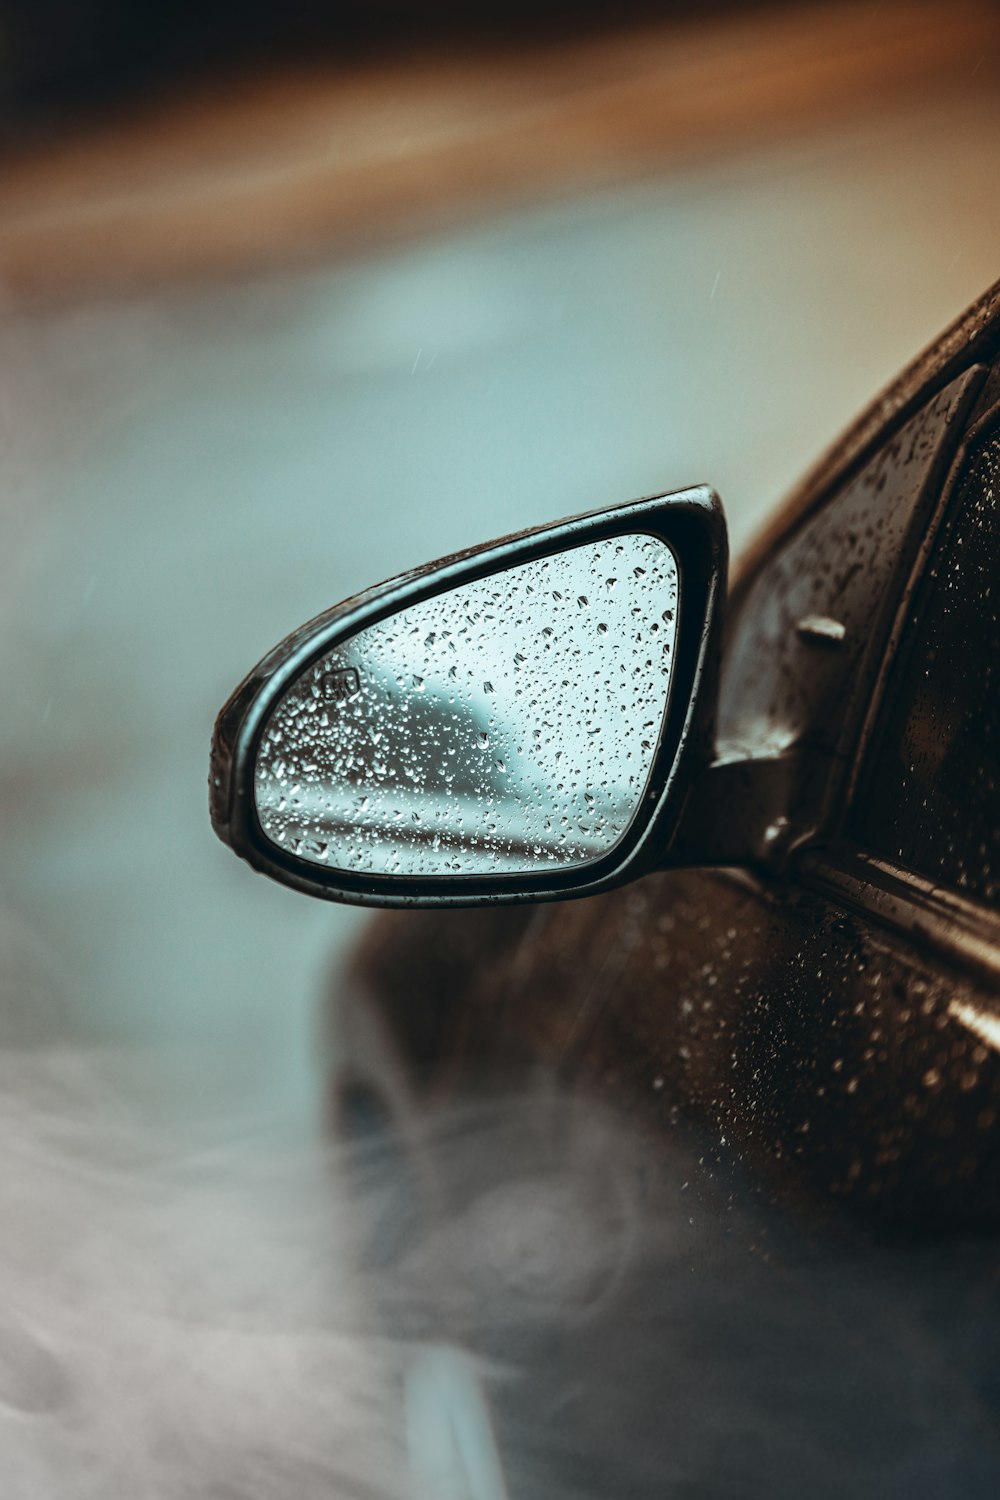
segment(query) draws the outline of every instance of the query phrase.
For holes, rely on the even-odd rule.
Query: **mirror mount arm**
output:
[[[816,836],[816,819],[792,820],[790,808],[816,808],[821,804],[811,792],[829,781],[830,757],[794,747],[775,756],[756,758],[725,756],[715,759],[692,785],[677,830],[660,868],[712,866],[752,868],[778,877],[785,873],[793,853]]]

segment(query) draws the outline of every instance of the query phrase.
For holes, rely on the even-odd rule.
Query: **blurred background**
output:
[[[975,0],[827,4],[483,5],[128,5],[111,0],[0,3],[0,821],[0,1035],[5,1153],[0,1224],[0,1448],[14,1477],[4,1494],[276,1495],[505,1495],[495,1453],[460,1489],[413,1438],[443,1403],[493,1453],[475,1367],[410,1314],[426,1282],[371,1280],[322,1137],[320,1010],[363,919],[256,879],[212,838],[206,810],[207,750],[214,714],[243,673],[285,632],[354,590],[412,564],[524,525],[705,479],[722,493],[737,550],[804,467],[897,368],[999,274],[1000,12]],[[907,1412],[953,1409],[950,1444],[920,1459],[941,1494],[994,1494],[997,1471],[979,1406],[936,1371]],[[680,1249],[670,1221],[654,1214],[647,1265],[666,1253],[713,1267],[685,1345],[716,1359],[722,1290],[748,1265],[744,1247],[719,1261],[725,1201]],[[810,1430],[756,1490],[685,1449],[676,1494],[771,1494],[829,1439]],[[594,1238],[572,1130],[548,1116],[544,1203],[570,1199]],[[827,1268],[796,1295],[834,1284],[845,1322],[876,1316],[873,1283]],[[876,1401],[900,1360],[923,1370],[903,1312],[868,1392]],[[875,1494],[913,1494],[913,1444],[903,1435]],[[517,1493],[561,1492],[536,1449]],[[716,1413],[760,1373],[750,1362],[713,1396]],[[518,1202],[541,1247],[553,1225],[531,1196]],[[620,1447],[602,1489],[626,1495]],[[490,1122],[497,1157],[511,1154],[507,1120]],[[797,1337],[790,1322],[773,1354],[786,1368]],[[661,1494],[666,1458],[635,1479]],[[859,1386],[848,1356],[838,1385]]]

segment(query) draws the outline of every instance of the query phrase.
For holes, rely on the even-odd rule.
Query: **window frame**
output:
[[[902,593],[867,711],[857,739],[838,816],[827,844],[802,852],[796,873],[805,885],[996,983],[1000,978],[1000,905],[870,850],[852,831],[852,820],[882,746],[896,689],[904,689],[895,679],[911,646],[903,637],[917,630],[934,592],[928,571],[946,543],[956,517],[962,485],[985,445],[1000,433],[1000,361],[984,369],[984,377],[966,410],[965,425],[952,452],[931,517]]]
[[[1000,396],[984,411],[973,408],[972,416],[955,449],[926,533],[916,554],[910,576],[903,591],[873,690],[872,697],[857,740],[844,800],[840,831],[847,830],[874,760],[878,756],[885,732],[885,718],[894,699],[893,679],[904,664],[910,645],[903,638],[910,633],[916,634],[933,593],[927,579],[932,562],[946,544],[954,525],[961,488],[972,465],[990,439],[1000,433]]]
[[[743,861],[746,846],[754,849],[758,869],[792,875],[800,852],[839,843],[846,804],[874,717],[872,706],[884,690],[887,658],[894,653],[916,580],[921,574],[949,494],[955,463],[959,459],[989,373],[987,364],[972,362],[925,390],[923,402],[887,418],[875,438],[854,454],[852,461],[831,477],[827,487],[793,515],[782,534],[740,571],[727,615],[720,681],[716,783],[709,794],[709,804],[727,791],[720,778],[726,768],[742,774],[740,805],[751,803],[751,830],[743,829],[714,852],[710,862],[734,863],[722,856],[737,852],[736,863]],[[743,732],[737,715],[725,712],[734,655],[738,658],[742,634],[753,630],[758,586],[783,588],[774,570],[791,545],[828,510],[834,510],[859,479],[901,435],[939,399],[954,391],[950,408],[931,429],[932,454],[920,484],[915,513],[902,533],[882,543],[890,562],[882,583],[888,604],[876,623],[883,650],[863,650],[856,662],[844,661],[845,681],[849,682],[843,722],[834,741],[826,731],[820,708],[813,727],[786,746],[767,747],[759,738],[751,715]],[[785,670],[805,671],[808,663],[789,659]],[[691,859],[701,850],[701,840],[691,835]]]

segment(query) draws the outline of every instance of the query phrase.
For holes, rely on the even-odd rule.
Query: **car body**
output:
[[[999,539],[992,498],[1000,450],[1000,288],[992,288],[892,385],[821,462],[739,566],[721,617],[725,636],[717,670],[711,600],[702,613],[702,682],[697,741],[715,740],[677,798],[659,872],[651,859],[612,871],[605,884],[633,880],[629,887],[533,911],[493,904],[478,912],[397,912],[380,917],[364,946],[338,1023],[352,1089],[376,1033],[382,1078],[453,1077],[527,1055],[592,1082],[603,1094],[645,1100],[652,1118],[689,1111],[772,1180],[795,1185],[819,1202],[844,1201],[886,1221],[956,1229],[1000,1219],[1000,935],[993,864],[1000,856],[1000,728],[993,675],[1000,632],[993,592]],[[243,722],[268,673],[259,669],[235,695],[219,723]],[[232,729],[217,734],[216,805],[224,755],[229,798]],[[261,869],[310,890],[301,873],[239,850]],[[381,595],[380,610],[401,609],[414,585],[408,578]],[[598,888],[578,881],[576,890],[530,889],[512,899],[553,899]],[[501,574],[507,554],[495,547],[477,567]],[[424,589],[443,589],[457,567],[451,559]],[[370,896],[348,889],[346,899],[396,900],[391,886]]]
[[[1000,930],[991,860],[1000,845],[996,814],[997,519],[993,479],[1000,442],[1000,285],[919,358],[827,455],[739,564],[723,606],[724,556],[714,498],[691,491],[528,534],[397,580],[309,624],[270,654],[233,695],[217,726],[211,793],[215,827],[256,868],[313,895],[396,906],[369,923],[348,970],[338,961],[326,1001],[329,1123],[378,1336],[400,1351],[399,1423],[414,1494],[638,1496],[994,1496],[1000,1473],[994,1336],[1000,1314],[993,1235],[1000,1215]],[[320,726],[332,703],[355,700],[361,656],[328,672],[326,648],[395,618],[413,623],[460,578],[510,579],[518,564],[577,535],[618,536],[623,514],[667,538],[681,560],[680,621],[695,597],[692,674],[672,680],[656,764],[636,817],[642,837],[552,876],[530,870],[449,877],[325,868],[264,838],[259,772],[267,725],[313,701]],[[406,785],[413,744],[445,746],[482,728],[434,690],[397,740],[393,778]],[[495,794],[461,755],[457,789],[422,779],[424,800],[468,807]],[[686,512],[711,542],[691,592],[691,548],[674,523]],[[679,680],[690,710],[672,742],[669,701]],[[384,773],[365,747],[352,790]],[[413,782],[395,810],[411,816]],[[377,714],[363,728],[383,744]]]
[[[671,869],[577,904],[534,909],[384,913],[366,939],[335,1027],[353,1059],[368,1058],[377,1087],[398,1094],[501,1070],[505,1059],[539,1058],[612,1098],[640,1102],[653,1125],[675,1121],[679,1107],[705,1124],[717,1156],[737,1154],[752,1162],[762,1181],[818,1204],[844,1203],[883,1223],[940,1231],[995,1225],[1000,1218],[1000,916],[992,863],[1000,859],[997,513],[991,507],[995,452],[1000,441],[1000,289],[992,288],[882,395],[818,465],[740,562],[727,605],[717,726],[737,783],[730,816],[750,818],[763,856],[752,867]],[[351,1062],[350,1087],[368,1064]]]

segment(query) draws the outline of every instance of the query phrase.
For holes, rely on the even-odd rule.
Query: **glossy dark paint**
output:
[[[993,288],[874,404],[795,496],[764,544],[749,552],[731,593],[719,710],[721,757],[691,802],[690,852],[722,791],[739,822],[732,846],[756,849],[752,870],[673,870],[582,904],[535,911],[385,915],[377,921],[359,955],[351,994],[335,1021],[353,1071],[369,1069],[374,1088],[431,1092],[504,1068],[506,1060],[540,1059],[639,1110],[655,1132],[687,1112],[703,1122],[719,1156],[741,1156],[783,1191],[803,1191],[817,1205],[846,1202],[887,1225],[946,1231],[1000,1223],[1000,922],[995,909],[870,856],[849,834],[849,811],[873,746],[881,699],[892,692],[893,664],[967,447],[1000,398],[1000,289]],[[890,470],[931,439],[918,418],[935,404],[936,452],[930,456],[925,490],[903,529],[886,513],[859,549],[848,535],[835,544],[842,561],[878,571],[879,588],[860,592],[858,612],[845,622],[862,647],[847,654],[796,629],[802,569],[783,567],[799,534],[885,454]],[[773,691],[760,692],[761,667]]]

